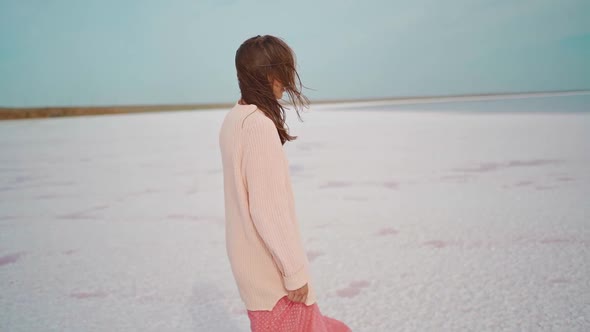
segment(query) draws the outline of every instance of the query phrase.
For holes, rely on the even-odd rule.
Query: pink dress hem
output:
[[[248,315],[252,332],[351,332],[351,329],[344,323],[335,319],[322,315],[316,302],[308,306],[302,303],[290,301],[287,296],[283,296],[276,304],[271,311],[262,310],[248,311]]]

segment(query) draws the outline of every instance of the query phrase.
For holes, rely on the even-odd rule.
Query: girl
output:
[[[287,158],[282,145],[298,137],[289,135],[285,122],[285,107],[278,102],[286,91],[300,118],[299,109],[309,106],[309,101],[301,92],[302,85],[295,67],[295,57],[293,51],[282,39],[268,35],[262,36],[258,35],[243,42],[236,52],[235,62],[241,98],[225,116],[219,134],[219,143],[223,164],[226,229],[226,248],[232,271],[242,300],[246,307],[252,331],[293,332],[350,332],[344,323],[322,315],[317,304],[315,291],[310,281],[309,264],[302,243],[296,216]]]

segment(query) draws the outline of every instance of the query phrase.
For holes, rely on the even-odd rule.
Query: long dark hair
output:
[[[298,136],[291,136],[285,121],[285,109],[288,109],[277,100],[273,92],[272,79],[280,81],[289,97],[290,104],[295,108],[298,118],[302,121],[299,111],[309,106],[309,100],[301,92],[303,85],[296,70],[295,55],[291,48],[280,38],[269,35],[257,36],[248,39],[242,43],[236,52],[235,61],[239,86],[241,93],[241,99],[248,104],[254,104],[268,117],[274,122],[283,145],[287,141],[295,140]]]

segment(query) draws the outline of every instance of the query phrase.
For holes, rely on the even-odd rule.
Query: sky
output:
[[[231,103],[239,99],[234,60],[236,50],[245,39],[258,34],[268,34],[280,37],[294,49],[305,94],[312,100],[320,100],[567,90],[590,90],[590,0],[528,0],[371,1],[193,0],[99,0],[0,0],[0,106],[13,107],[198,103]]]

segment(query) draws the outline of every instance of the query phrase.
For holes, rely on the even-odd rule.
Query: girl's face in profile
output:
[[[273,88],[273,92],[276,99],[282,99],[285,89],[282,83],[279,81],[275,79],[273,79],[273,85],[272,83]]]

